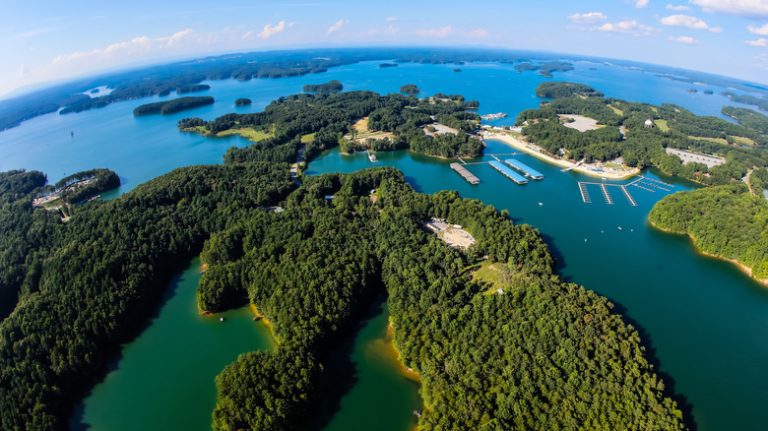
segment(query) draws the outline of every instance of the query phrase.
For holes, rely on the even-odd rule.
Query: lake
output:
[[[605,205],[598,186],[590,186],[591,204],[582,203],[577,181],[595,181],[573,173],[566,173],[526,155],[516,156],[545,175],[545,179],[519,187],[485,164],[468,166],[483,182],[473,187],[448,168],[448,162],[401,152],[378,155],[379,165],[399,167],[417,190],[427,193],[456,188],[465,197],[476,198],[508,212],[516,222],[530,223],[541,231],[559,259],[561,275],[615,301],[618,310],[639,328],[674,391],[688,402],[699,431],[731,430],[763,430],[768,419],[768,374],[763,369],[768,362],[768,290],[757,285],[729,264],[697,255],[686,238],[667,235],[650,228],[645,221],[652,205],[668,192],[628,187],[638,206],[631,206],[618,188],[608,187],[615,204]],[[347,90],[397,91],[402,84],[418,84],[424,96],[438,92],[462,94],[481,103],[480,113],[507,112],[511,116],[490,124],[511,124],[519,111],[539,105],[534,88],[551,78],[514,71],[513,65],[467,64],[456,74],[453,65],[404,64],[394,68],[379,68],[376,62],[337,67],[322,74],[274,80],[214,81],[210,92],[218,101],[213,105],[169,116],[132,117],[132,108],[160,97],[114,104],[102,109],[64,116],[51,114],[25,122],[22,126],[0,133],[0,170],[19,168],[44,170],[52,181],[79,170],[105,166],[118,172],[124,184],[119,193],[180,166],[219,163],[227,147],[248,144],[240,138],[212,139],[178,132],[174,124],[182,117],[197,116],[209,119],[228,112],[256,112],[275,98],[301,91],[304,84],[339,79]],[[198,317],[195,306],[196,262],[169,289],[169,296],[143,334],[126,346],[113,371],[94,390],[72,420],[96,429],[117,429],[124,420],[126,429],[208,429],[215,396],[214,376],[239,353],[269,347],[268,339],[245,312],[235,312],[223,322]],[[376,353],[385,329],[385,310],[364,325],[354,341],[352,355],[357,381],[340,403],[340,409],[327,428],[346,429],[367,411],[383,411],[395,418],[376,429],[410,428],[416,386],[398,375],[396,365]],[[603,63],[579,61],[574,71],[556,74],[555,80],[571,80],[591,85],[612,97],[651,103],[673,102],[699,114],[718,115],[728,99],[718,94],[727,89],[708,85],[716,94],[690,93],[693,84],[663,78],[642,70]],[[309,173],[348,172],[373,166],[364,155],[344,156],[334,149],[310,163]],[[487,153],[507,154],[514,151],[500,142],[489,141]],[[684,190],[691,186],[647,172],[646,176],[673,184],[672,190]],[[234,109],[234,99],[247,96],[255,102],[249,107]]]

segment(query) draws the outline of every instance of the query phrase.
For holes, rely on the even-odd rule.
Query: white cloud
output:
[[[649,0],[636,0],[635,3],[635,7],[638,8],[645,8],[648,6],[649,2]]]
[[[415,33],[416,35],[424,37],[428,37],[443,38],[448,36],[453,33],[453,27],[450,25],[448,25],[443,27],[435,29],[426,29],[416,30]]]
[[[386,20],[388,22],[393,22],[398,21],[398,18],[393,16],[389,16],[391,17],[387,17]]]
[[[472,38],[485,38],[489,36],[490,36],[490,32],[487,30],[482,28],[479,28],[469,31],[468,36]]]
[[[698,40],[690,36],[672,36],[671,35],[670,40],[678,43],[690,45],[699,43],[698,42]]]
[[[340,19],[331,26],[329,28],[326,33],[329,34],[335,33],[342,29],[345,25],[349,23],[349,21],[344,19]]]
[[[745,41],[746,44],[756,47],[768,47],[768,39],[764,38],[757,38],[759,39]]]
[[[667,10],[678,11],[685,11],[690,10],[690,7],[683,5],[667,4],[666,7]]]
[[[103,48],[99,48],[89,51],[83,51],[59,55],[52,60],[52,65],[64,65],[75,62],[84,61],[103,61],[150,54],[154,52],[167,51],[181,44],[197,37],[192,29],[186,29],[167,36],[163,36],[154,38],[146,36],[139,36],[127,41],[124,41],[111,44]]]
[[[698,18],[688,15],[679,14],[665,17],[660,20],[663,25],[670,26],[675,26],[691,28],[691,29],[706,30],[712,32],[718,33],[722,31],[722,29],[718,27],[711,27],[704,21]]]
[[[601,12],[589,12],[585,13],[577,13],[569,16],[568,19],[572,22],[578,24],[595,24],[606,20],[608,17]]]
[[[657,30],[652,27],[641,24],[634,20],[625,20],[614,23],[609,22],[597,27],[597,30],[604,32],[609,32],[629,34],[637,36],[646,36],[651,34]]]
[[[766,23],[766,24],[760,27],[751,25],[747,26],[750,33],[763,36],[768,36],[768,23]]]
[[[285,31],[287,27],[291,26],[293,24],[287,24],[285,20],[280,20],[276,25],[266,24],[263,29],[259,34],[258,32],[258,37],[265,40]]]
[[[707,12],[717,12],[735,15],[751,17],[768,17],[768,1],[764,0],[690,0],[691,3],[699,6]]]

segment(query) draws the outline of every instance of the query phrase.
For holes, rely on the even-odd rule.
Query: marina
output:
[[[516,183],[520,185],[526,184],[529,182],[524,177],[498,161],[494,160],[489,162],[492,167]]]
[[[527,177],[536,180],[540,180],[544,178],[543,174],[524,163],[518,160],[511,158],[503,160],[504,162],[511,167],[522,173]]]

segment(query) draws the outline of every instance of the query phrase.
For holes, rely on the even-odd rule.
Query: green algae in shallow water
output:
[[[116,366],[85,400],[71,421],[72,429],[84,428],[113,431],[156,430],[210,430],[211,415],[216,399],[215,376],[241,353],[255,350],[270,349],[274,347],[269,331],[262,324],[253,321],[253,316],[247,308],[227,312],[211,316],[200,316],[197,309],[195,292],[200,278],[200,260],[195,258],[186,270],[170,283],[167,301],[162,305],[157,316],[140,336],[123,348],[122,355]]]

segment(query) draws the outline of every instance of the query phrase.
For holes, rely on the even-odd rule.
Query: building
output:
[[[647,119],[644,124],[644,127],[647,128],[653,128],[655,125],[654,121],[651,119]]]

